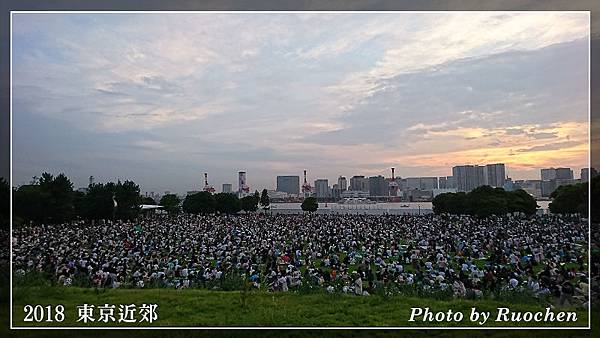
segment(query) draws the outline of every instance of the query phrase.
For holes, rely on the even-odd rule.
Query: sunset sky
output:
[[[570,166],[577,177],[588,158],[588,56],[589,13],[538,12],[528,13],[481,12],[477,13],[406,13],[216,14],[204,13],[164,14],[13,14],[12,40],[13,140],[13,184],[22,184],[44,171],[66,173],[78,187],[87,185],[87,177],[93,174],[98,182],[130,178],[141,185],[142,191],[179,192],[202,188],[202,172],[208,172],[210,181],[220,192],[222,183],[233,183],[237,189],[237,170],[247,170],[250,189],[275,188],[275,175],[301,175],[303,169],[309,170],[309,179],[328,178],[331,184],[340,175],[388,175],[392,166],[400,177],[451,175],[451,166],[504,162],[512,179],[539,179],[541,167]]]

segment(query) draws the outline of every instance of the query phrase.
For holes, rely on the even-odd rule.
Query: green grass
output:
[[[497,323],[493,321],[498,307],[508,307],[513,311],[542,311],[546,308],[539,304],[526,303],[520,304],[508,304],[490,300],[471,301],[463,300],[439,301],[435,300],[403,297],[386,298],[376,295],[366,297],[338,294],[308,294],[252,292],[246,293],[246,307],[242,306],[242,293],[233,291],[229,292],[194,289],[183,290],[163,289],[120,289],[100,290],[77,288],[43,287],[15,287],[13,291],[13,325],[18,326],[138,326],[143,324],[103,323],[77,323],[77,305],[85,303],[97,305],[110,304],[132,304],[153,303],[158,304],[158,319],[152,326],[271,326],[275,327],[310,326],[478,326],[467,319],[473,306],[479,311],[490,311],[493,315],[485,326],[587,326],[587,311],[573,308],[565,308],[560,310],[577,312],[578,321],[574,323]],[[66,320],[60,323],[23,323],[24,313],[23,307],[27,304],[56,305],[62,303],[65,307]],[[428,307],[433,311],[459,311],[464,313],[465,317],[461,323],[408,322],[411,307]]]

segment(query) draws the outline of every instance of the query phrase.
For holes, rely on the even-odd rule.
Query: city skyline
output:
[[[307,182],[314,188],[314,182],[318,180],[326,180],[331,182],[331,187],[335,184],[339,184],[339,179],[343,178],[347,183],[356,177],[361,177],[367,180],[371,177],[383,176],[388,181],[391,177],[391,168],[388,168],[388,174],[383,173],[371,175],[364,175],[360,173],[355,173],[351,175],[339,174],[333,179],[329,177],[321,176],[317,175],[313,176],[307,175]],[[541,181],[546,180],[543,173],[545,170],[564,169],[570,170],[572,179],[578,180],[582,178],[582,168],[575,170],[569,167],[558,166],[556,167],[539,168],[538,177],[529,178],[505,176],[505,178],[513,181]],[[279,178],[297,178],[299,183],[298,194],[302,183],[302,174],[288,173],[286,174],[277,174],[272,178],[273,184],[259,187],[251,185],[251,180],[248,185],[251,191],[266,189],[276,191],[286,191],[277,189]],[[444,175],[440,176],[423,174],[422,175],[400,176],[396,170],[395,177],[396,180],[404,179],[425,178],[432,178],[445,179],[449,177],[454,177],[452,171],[454,167],[473,166],[485,167],[491,165],[505,165],[502,163],[496,163],[492,164],[482,164],[478,165],[468,164],[457,165],[449,168],[449,175]],[[223,192],[217,188],[227,185],[231,190],[225,192],[237,192],[239,187],[239,171],[232,171],[235,175],[235,179],[218,182],[208,179],[209,186],[215,188],[217,192]],[[180,190],[167,189],[166,191],[174,193],[184,194],[191,191],[202,191],[205,186],[205,175],[209,175],[209,173],[204,172],[199,174],[199,180],[192,185]],[[107,181],[97,180],[96,176],[90,175],[93,177],[92,181],[87,176],[85,184],[78,184],[72,180],[74,184],[74,189],[85,188],[93,181],[95,183],[105,183],[111,181],[120,181],[131,180],[135,182],[134,178],[121,177],[105,180]],[[34,175],[28,181],[14,182],[16,188],[21,185],[30,184],[34,178],[39,178],[39,175]],[[153,192],[157,194],[165,193],[164,191],[148,189],[141,186],[142,193],[148,193]],[[347,185],[346,190],[353,190],[351,185]],[[51,172],[50,174],[57,175],[59,172]]]
[[[274,184],[269,186],[253,186],[251,181],[248,181],[249,193],[265,189],[273,191],[286,192],[292,195],[302,195],[301,188],[303,178],[301,174],[277,174],[273,179]],[[343,174],[339,175],[334,179],[317,175],[313,177],[307,176],[307,182],[312,188],[314,194],[316,189],[317,181],[326,181],[329,188],[332,189],[335,185],[339,186],[339,179],[343,178],[346,183],[346,189],[341,190],[369,190],[369,186],[360,188],[352,186],[352,180],[356,178],[360,178],[368,182],[370,178],[383,177],[386,181],[386,188],[392,176],[380,174],[367,176],[356,173],[349,176]],[[549,168],[540,168],[538,177],[529,179],[517,177],[510,177],[506,174],[505,181],[516,182],[522,181],[529,182],[551,180],[556,178],[544,178],[544,171],[553,170],[570,170],[570,177],[558,177],[562,179],[568,178],[575,181],[584,179],[583,175],[582,168],[575,174],[573,168],[563,167]],[[452,170],[457,167],[461,167],[478,166],[484,169],[489,166],[504,165],[503,163],[493,163],[495,164],[472,165],[458,165],[450,168],[451,174],[446,176],[429,176],[425,174],[420,176],[399,176],[396,171],[395,181],[415,179],[430,179],[434,178],[437,180],[445,180],[453,177]],[[232,181],[216,182],[208,181],[208,186],[216,189],[215,193],[222,192],[236,193],[239,189],[239,182]],[[205,187],[203,180],[202,182],[181,191],[166,190],[170,193],[175,193],[185,195],[186,193],[202,191]],[[475,186],[488,185],[495,187],[502,187],[503,185],[488,182],[487,179],[482,178],[483,183]],[[154,193],[158,195],[165,193],[162,191],[154,191],[146,190],[141,187],[142,193]],[[468,191],[475,187],[470,187],[467,189],[458,188],[457,191]],[[228,186],[225,192],[216,188]],[[585,181],[589,178],[589,173],[586,173]],[[294,192],[290,191],[290,186],[294,186]],[[287,182],[279,182],[282,177]],[[453,181],[454,189],[458,183]],[[440,183],[439,189],[445,189]],[[289,182],[288,179],[293,179],[293,183]],[[204,179],[204,175],[209,173],[203,173],[202,179]],[[239,181],[239,175],[235,178]],[[246,170],[241,172],[247,174]],[[95,181],[95,183],[105,183]],[[280,185],[284,188],[279,189]],[[240,174],[237,170],[236,174]]]
[[[589,27],[587,13],[551,13],[337,14],[286,14],[266,15],[244,14],[14,14],[13,19],[13,184],[25,183],[43,171],[67,173],[77,186],[85,186],[90,174],[99,182],[132,178],[146,191],[180,191],[203,187],[203,173],[208,171],[210,184],[218,188],[223,183],[235,183],[237,170],[247,170],[250,187],[275,187],[275,175],[300,175],[307,168],[311,183],[320,177],[336,183],[338,175],[389,176],[389,167],[396,167],[396,176],[449,176],[454,165],[503,162],[512,178],[537,179],[541,168],[566,166],[578,173],[588,162],[588,49]]]

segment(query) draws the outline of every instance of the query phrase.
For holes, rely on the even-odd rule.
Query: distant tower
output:
[[[213,193],[215,192],[215,189],[211,186],[208,183],[207,174],[205,171],[204,176],[204,189],[202,189],[206,192]]]
[[[246,176],[246,172],[244,171],[239,171],[238,174],[238,193],[241,197],[242,196],[246,193],[249,193],[249,188],[247,185]]]
[[[397,196],[398,184],[396,181],[395,174],[395,169],[393,166],[391,169],[391,180],[389,184],[389,195],[392,196]]]
[[[309,197],[312,193],[312,189],[311,185],[307,182],[307,175],[306,177],[307,172],[308,171],[304,170],[304,179],[302,187],[302,192],[304,196],[305,197]]]
[[[338,181],[338,187],[340,190],[341,191],[346,191],[347,189],[347,181],[346,177],[342,176],[339,176]]]
[[[89,186],[92,186],[94,183],[94,176],[89,176]]]

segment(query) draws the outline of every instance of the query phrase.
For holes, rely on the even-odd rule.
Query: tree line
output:
[[[551,195],[552,201],[549,205],[549,209],[552,213],[561,214],[577,214],[587,215],[589,211],[588,205],[589,199],[588,190],[591,190],[592,217],[595,221],[600,221],[597,213],[600,209],[600,204],[598,200],[600,196],[600,176],[598,176],[593,178],[589,183],[587,182],[571,185],[559,186]]]
[[[267,190],[265,189],[260,194],[257,190],[253,195],[251,195],[240,198],[236,195],[229,193],[224,193],[212,194],[208,192],[199,192],[187,195],[182,204],[182,210],[187,213],[196,214],[209,214],[217,212],[228,214],[234,214],[241,211],[250,212],[258,211],[259,203],[263,210],[267,210],[270,206],[270,202]]]
[[[10,205],[10,190],[9,183],[2,177],[0,177],[0,228],[5,229],[9,227]]]
[[[139,216],[142,204],[158,204],[152,198],[141,196],[139,185],[132,181],[99,183],[95,183],[88,186],[85,192],[73,190],[73,184],[67,176],[62,173],[56,176],[45,172],[29,184],[13,189],[13,218],[16,225],[27,222],[42,223],[63,223],[78,219],[91,220],[111,219],[116,220],[132,220]],[[259,205],[265,210],[269,209],[270,204],[268,193],[265,188],[260,195],[258,191],[251,195],[239,199],[236,195],[225,193],[213,194],[202,192],[187,195],[183,201],[175,194],[165,194],[158,203],[167,213],[174,214],[181,212],[196,214],[205,214],[217,212],[231,214],[242,211],[249,212],[258,211]],[[11,190],[7,181],[0,177],[0,221],[3,227],[8,227],[9,211],[9,195]]]
[[[470,192],[446,193],[436,196],[433,200],[433,209],[436,214],[444,213],[474,215],[483,217],[493,215],[499,215],[516,212],[520,212],[530,216],[537,211],[537,204],[534,198],[523,190],[507,191],[501,188],[493,188],[489,186],[483,186],[475,189]],[[589,211],[588,204],[589,199],[588,188],[588,182],[570,185],[560,186],[550,195],[552,200],[549,206],[550,212],[556,214],[578,214],[587,217]],[[591,217],[594,222],[600,221],[600,216],[598,212],[600,208],[600,176],[596,176],[590,182],[592,212]]]
[[[472,215],[481,217],[485,217],[493,215],[500,215],[517,212],[531,215],[535,213],[537,208],[537,204],[534,198],[522,189],[511,191],[506,191],[502,188],[495,188],[488,186],[481,186],[469,192],[447,193],[440,194],[433,199],[433,211],[437,214],[443,213]]]
[[[45,172],[40,177],[29,184],[13,189],[13,218],[16,224],[25,222],[46,223],[62,223],[77,219],[97,220],[102,219],[116,219],[131,220],[138,216],[142,199],[139,186],[132,181],[99,183],[89,185],[86,192],[73,190],[73,184],[67,176],[62,173],[56,176]]]

